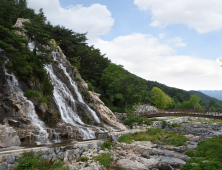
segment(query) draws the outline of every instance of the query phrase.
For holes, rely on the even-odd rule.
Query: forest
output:
[[[217,101],[212,100],[207,103],[195,94],[191,95],[187,91],[167,86],[163,84],[156,82],[143,79],[125,70],[123,66],[112,63],[100,50],[87,44],[87,34],[74,32],[74,31],[59,25],[54,26],[48,21],[42,9],[36,14],[34,10],[27,7],[27,0],[0,0],[0,55],[8,58],[6,65],[9,70],[25,81],[32,77],[39,78],[41,85],[41,89],[44,96],[49,96],[53,94],[53,85],[51,82],[46,70],[44,69],[44,65],[52,63],[48,56],[51,52],[51,50],[43,48],[42,45],[50,45],[50,40],[54,39],[57,45],[59,45],[69,62],[79,71],[83,79],[88,83],[89,89],[101,94],[101,99],[112,111],[121,112],[126,112],[131,109],[133,105],[140,103],[148,103],[162,109],[170,108],[205,109],[218,109],[222,110],[222,105]],[[17,27],[12,27],[16,22],[17,18],[29,19],[30,23],[25,21],[25,36],[16,34],[16,31],[23,31]],[[28,48],[28,43],[33,42],[35,45],[32,51]],[[1,68],[6,60],[1,58],[0,62]]]

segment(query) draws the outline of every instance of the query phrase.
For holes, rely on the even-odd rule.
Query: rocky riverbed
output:
[[[177,147],[168,145],[160,145],[154,144],[149,141],[136,141],[130,144],[125,143],[121,143],[114,141],[112,149],[110,150],[107,149],[88,152],[84,152],[81,157],[87,157],[90,159],[86,162],[83,162],[75,160],[69,162],[68,165],[71,170],[79,169],[84,170],[92,170],[108,169],[98,163],[100,162],[94,160],[95,157],[102,153],[106,153],[110,155],[113,159],[110,165],[110,170],[144,170],[175,170],[180,169],[180,166],[186,164],[186,163],[190,157],[184,154],[187,150],[194,150],[198,146],[198,142],[214,136],[222,135],[222,125],[212,124],[208,124],[197,122],[193,123],[182,123],[181,127],[171,128],[167,127],[167,130],[178,133],[185,133],[185,135],[190,140],[186,142],[186,146],[181,146]]]
[[[86,162],[77,161],[81,159],[75,159],[67,163],[71,170],[81,169],[82,170],[94,170],[107,169],[103,166],[99,165],[99,162],[94,160],[99,154],[104,153],[110,154],[113,160],[110,165],[110,169],[118,169],[135,170],[164,170],[179,169],[180,166],[184,164],[188,161],[189,157],[183,154],[188,150],[197,148],[197,143],[200,139],[200,137],[196,137],[192,135],[186,135],[190,139],[187,142],[187,146],[180,146],[178,147],[166,145],[160,145],[154,144],[149,141],[136,141],[131,144],[124,143],[114,142],[111,150],[106,149],[104,150],[94,150],[87,152],[83,152],[82,157],[87,157],[90,159]]]

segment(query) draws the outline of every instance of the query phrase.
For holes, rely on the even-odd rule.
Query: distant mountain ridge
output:
[[[222,101],[218,99],[211,96],[205,94],[199,91],[188,91],[189,94],[192,95],[196,94],[199,98],[200,97],[203,102],[204,103],[208,105],[209,105],[211,99],[212,100],[216,101],[221,104],[222,104]]]
[[[198,90],[201,92],[207,95],[215,98],[219,100],[222,100],[222,90]]]

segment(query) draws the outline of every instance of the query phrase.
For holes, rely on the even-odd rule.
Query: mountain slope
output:
[[[203,102],[204,103],[208,105],[209,105],[211,99],[212,100],[216,101],[221,104],[222,104],[222,101],[217,99],[213,97],[211,97],[201,92],[197,91],[189,91],[187,92],[191,95],[197,94],[196,95],[200,97]]]
[[[222,100],[222,90],[198,90],[201,92],[207,95],[217,99],[220,100]]]

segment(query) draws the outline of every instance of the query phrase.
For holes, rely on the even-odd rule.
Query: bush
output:
[[[48,98],[44,97],[46,98],[40,97],[39,100],[41,102],[43,102],[47,104],[50,102]]]
[[[194,156],[194,152],[191,150],[187,150],[189,151],[185,152],[185,156],[186,155],[190,157],[193,157]]]
[[[81,157],[81,161],[84,162],[86,162],[90,159],[87,157]]]
[[[80,82],[81,80],[81,78],[77,77],[75,77],[75,81],[76,81]]]
[[[23,157],[20,159],[19,160],[17,166],[13,169],[16,170],[33,170],[31,169],[40,170],[68,170],[68,167],[63,167],[63,164],[61,160],[57,160],[55,161],[43,159],[41,155],[39,155],[35,156],[33,152],[29,152],[31,153],[24,153]]]
[[[172,128],[177,127],[181,127],[181,124],[176,123],[172,123],[171,126]]]
[[[105,142],[101,145],[101,149],[104,150],[106,149],[104,148],[106,148],[110,150],[111,148],[112,143],[110,142]]]
[[[112,160],[112,156],[111,158],[110,154],[106,153],[102,153],[97,157],[94,159],[97,161],[99,161],[99,164],[104,166],[105,167],[109,167]]]
[[[202,170],[222,170],[222,164],[221,159],[222,161],[222,154],[221,156],[222,150],[222,136],[216,136],[207,140],[199,142],[195,152],[191,151],[187,151],[185,154],[191,157],[192,157],[186,164],[181,167],[181,170],[197,170],[195,169]],[[194,166],[193,162],[194,163],[198,164]]]
[[[167,125],[167,124],[164,120],[162,124],[162,129],[165,129]]]
[[[25,96],[29,98],[34,97],[41,97],[41,94],[39,92],[31,90],[29,90],[25,92],[24,95]]]

